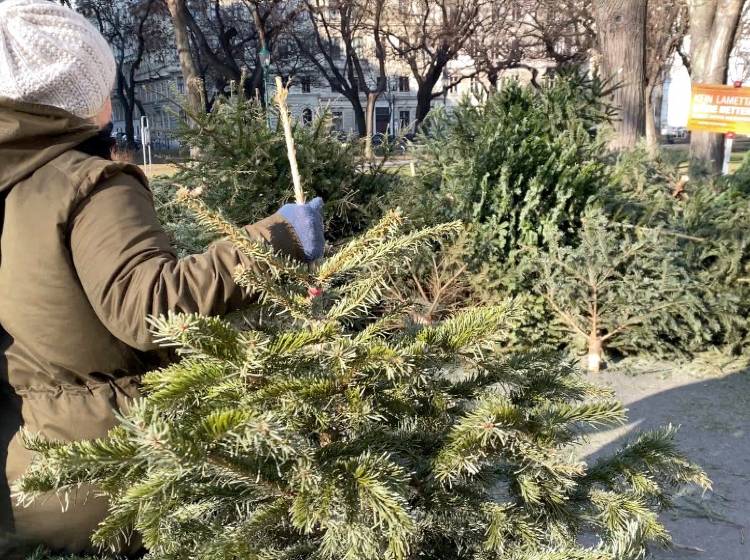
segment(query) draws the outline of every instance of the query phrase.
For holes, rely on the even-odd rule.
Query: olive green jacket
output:
[[[0,100],[0,461],[5,464],[5,480],[0,469],[0,558],[4,538],[27,539],[72,552],[85,549],[91,532],[106,512],[106,502],[83,487],[66,514],[61,514],[61,498],[55,496],[26,508],[15,505],[9,495],[8,486],[24,472],[31,458],[19,440],[19,425],[52,439],[65,441],[101,437],[115,424],[115,415],[137,392],[137,376],[157,365],[155,345],[145,320],[171,311],[217,315],[237,309],[250,295],[232,281],[232,270],[245,259],[227,242],[217,242],[202,254],[178,259],[158,221],[147,181],[138,167],[90,156],[73,148],[98,132],[93,126],[61,110]],[[251,234],[300,259],[301,249],[291,227],[277,214],[247,229]]]

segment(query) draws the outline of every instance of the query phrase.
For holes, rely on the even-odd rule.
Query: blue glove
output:
[[[319,197],[306,204],[286,204],[278,211],[282,216],[293,228],[301,243],[306,261],[311,262],[323,256],[325,243],[323,221],[323,199]]]

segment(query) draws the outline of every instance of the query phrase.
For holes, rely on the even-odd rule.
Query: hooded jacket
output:
[[[90,535],[106,513],[106,501],[84,486],[71,499],[67,511],[62,513],[62,497],[53,496],[24,508],[11,501],[9,487],[27,468],[32,456],[23,446],[18,432],[20,426],[54,440],[67,441],[103,437],[116,423],[115,414],[138,393],[138,376],[161,364],[146,321],[148,316],[158,316],[170,311],[219,315],[238,309],[251,295],[234,283],[231,273],[238,264],[251,264],[227,242],[216,242],[203,254],[178,259],[158,221],[146,178],[138,167],[95,157],[74,149],[98,133],[93,125],[61,110],[0,99],[0,464],[6,467],[0,470],[0,557],[4,558],[3,541],[41,542],[54,549],[76,552],[88,549]],[[302,258],[301,247],[291,227],[277,214],[247,228],[249,234],[294,257]]]

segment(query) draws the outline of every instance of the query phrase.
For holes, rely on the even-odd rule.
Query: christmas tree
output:
[[[52,492],[71,493],[82,483],[94,483],[110,500],[110,513],[93,536],[95,545],[116,550],[136,532],[140,534],[150,559],[258,559],[405,560],[410,559],[607,560],[640,558],[649,543],[666,544],[669,537],[656,512],[669,505],[672,492],[685,483],[710,484],[703,471],[676,452],[672,427],[639,435],[620,451],[589,466],[572,458],[571,450],[591,429],[624,422],[624,410],[609,391],[586,383],[572,364],[542,353],[508,354],[503,343],[515,318],[514,302],[460,310],[436,323],[412,321],[409,306],[389,297],[385,281],[407,272],[410,258],[436,240],[459,232],[458,222],[408,232],[400,213],[390,212],[374,227],[313,267],[287,260],[246,236],[185,189],[180,196],[205,226],[231,239],[252,265],[236,270],[236,281],[257,296],[243,316],[229,319],[177,314],[151,319],[156,339],[182,354],[180,362],[144,377],[144,392],[105,439],[61,444],[25,434],[27,446],[38,455],[15,489],[18,500],[28,501]],[[301,184],[296,180],[297,199],[302,199]],[[296,160],[290,139],[292,169]]]
[[[678,244],[679,235],[667,230],[613,223],[599,210],[592,208],[583,215],[575,246],[567,246],[561,243],[551,243],[549,250],[536,252],[539,280],[535,288],[545,299],[558,321],[570,335],[571,339],[587,349],[585,362],[589,371],[598,372],[608,348],[623,354],[645,352],[662,353],[673,356],[681,354],[679,346],[674,343],[685,330],[691,316],[705,314],[705,305],[698,296],[701,286],[690,274]]]
[[[386,271],[395,274],[415,251],[431,239],[453,233],[459,226],[449,224],[404,234],[402,217],[391,212],[372,230],[344,247],[313,271],[282,258],[248,238],[187,194],[182,195],[204,224],[224,232],[255,265],[237,271],[237,280],[259,295],[241,326],[216,318],[176,315],[152,320],[157,337],[183,354],[181,362],[145,377],[145,393],[104,440],[59,444],[27,434],[27,443],[39,456],[16,488],[21,501],[50,492],[64,493],[92,481],[111,499],[111,513],[93,537],[95,544],[115,548],[137,530],[152,558],[329,558],[333,559],[430,558],[596,559],[637,557],[648,542],[665,543],[669,539],[655,512],[669,503],[670,491],[688,481],[708,486],[704,473],[675,452],[672,428],[641,435],[620,452],[589,467],[570,458],[569,447],[581,441],[588,428],[624,422],[624,410],[608,391],[584,383],[573,366],[545,354],[505,355],[500,343],[514,312],[512,304],[462,310],[435,326],[405,323],[406,309],[390,307],[381,295]],[[598,535],[599,545],[587,548],[577,544],[580,534]]]

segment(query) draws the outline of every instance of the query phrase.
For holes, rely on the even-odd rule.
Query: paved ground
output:
[[[670,551],[656,550],[651,554],[654,560],[750,560],[750,369],[725,372],[696,367],[672,368],[665,365],[635,376],[622,373],[604,372],[594,378],[596,382],[612,387],[628,408],[630,423],[624,427],[599,434],[592,438],[590,452],[595,454],[619,447],[634,430],[672,423],[681,426],[678,440],[684,452],[706,470],[713,482],[713,491],[702,495],[701,491],[689,490],[678,496],[676,509],[663,515],[663,520],[673,536],[675,547]]]

